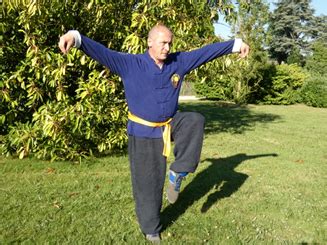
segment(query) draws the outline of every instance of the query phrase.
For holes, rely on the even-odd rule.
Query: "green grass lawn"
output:
[[[254,106],[240,107],[209,102],[182,103],[181,109],[201,112],[207,119],[206,132],[201,162],[196,173],[188,176],[182,187],[180,198],[174,205],[169,205],[165,198],[162,213],[164,228],[162,235],[163,244],[300,244],[327,244],[327,200],[326,196],[327,160],[327,110],[307,107],[302,105],[288,106]],[[19,243],[36,244],[142,244],[146,243],[138,227],[131,190],[129,166],[127,155],[85,160],[82,164],[64,162],[51,162],[32,159],[18,160],[0,157],[0,200],[1,204],[0,223],[0,244]]]

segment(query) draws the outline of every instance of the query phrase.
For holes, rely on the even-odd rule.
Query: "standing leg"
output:
[[[162,155],[163,143],[163,139],[153,139],[130,136],[128,146],[130,165],[132,182],[133,194],[135,202],[136,212],[141,229],[144,234],[151,234],[160,233],[161,228],[160,219],[160,212],[162,204],[162,197],[166,171],[166,158]]]

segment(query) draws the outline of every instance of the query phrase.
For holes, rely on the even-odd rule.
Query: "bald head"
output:
[[[169,28],[164,25],[160,24],[158,24],[151,29],[148,36],[148,50],[150,55],[157,65],[162,66],[164,62],[164,60],[168,57],[170,50],[173,38],[173,36],[172,32]]]
[[[173,36],[173,34],[171,30],[166,26],[162,24],[158,24],[151,28],[151,30],[149,32],[148,37],[148,41],[153,40],[158,37],[159,34],[162,33],[170,35],[172,38]]]

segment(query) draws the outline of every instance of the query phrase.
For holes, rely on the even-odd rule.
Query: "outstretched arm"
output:
[[[232,53],[239,53],[241,58],[245,58],[249,53],[249,46],[240,39],[236,39],[234,40],[222,42],[218,42],[204,46],[204,47],[192,51],[186,52],[182,52],[181,57],[186,73],[196,68],[205,63],[224,55]]]
[[[72,47],[80,48],[84,53],[108,68],[114,73],[123,76],[129,71],[130,63],[134,61],[134,56],[126,53],[122,53],[112,50],[97,42],[85,36],[81,35],[78,31],[74,30],[67,31],[67,33],[60,37],[59,46],[60,50],[66,55]]]

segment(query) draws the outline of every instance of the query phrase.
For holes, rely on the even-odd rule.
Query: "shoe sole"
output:
[[[169,184],[167,190],[167,198],[170,204],[174,204],[177,200],[179,195],[179,192],[175,191],[175,186],[170,183]]]
[[[159,235],[157,236],[146,235],[146,239],[150,242],[156,244],[160,244],[161,240]]]

